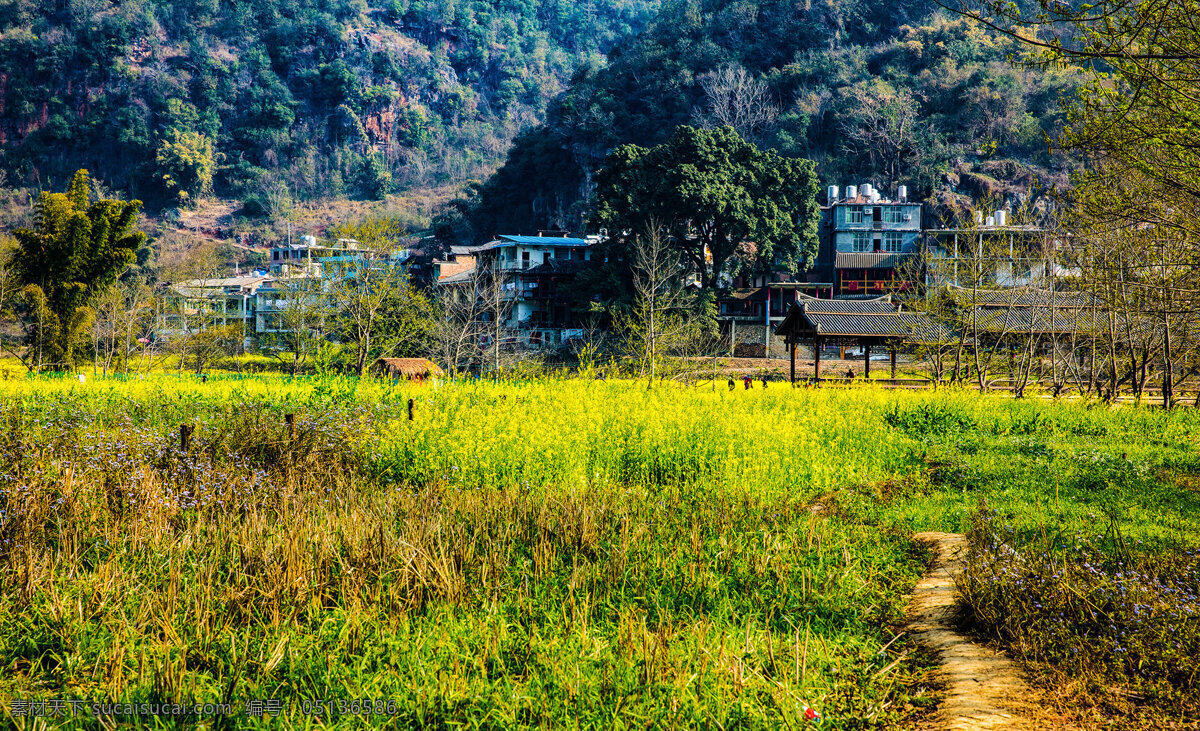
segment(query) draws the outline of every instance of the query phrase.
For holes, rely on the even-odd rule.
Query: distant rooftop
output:
[[[498,235],[496,239],[481,246],[472,248],[473,252],[485,251],[512,245],[525,245],[559,247],[582,247],[589,246],[594,242],[586,238],[542,236],[514,235]]]
[[[178,287],[205,288],[245,287],[261,284],[269,278],[265,275],[243,275],[242,276],[215,278],[203,278],[178,282],[172,285]]]

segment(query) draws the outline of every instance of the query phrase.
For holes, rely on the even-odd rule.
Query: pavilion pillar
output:
[[[796,356],[797,344],[795,340],[789,337],[788,341],[790,354],[790,381],[794,386],[796,379]]]
[[[864,364],[865,378],[870,379],[870,343],[868,341],[864,343]]]
[[[890,368],[891,372],[890,377],[895,380],[897,372],[897,347],[893,345],[890,351]]]
[[[814,377],[818,382],[820,379],[821,342],[818,334],[814,338]]]
[[[736,320],[731,320],[730,324],[731,326],[731,331],[730,340],[731,342],[730,357],[734,357],[736,350]]]

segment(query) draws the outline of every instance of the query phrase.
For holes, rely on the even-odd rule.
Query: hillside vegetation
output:
[[[578,4],[564,0],[277,0],[78,0],[55,2],[5,0],[0,3],[0,167],[10,185],[57,188],[78,168],[86,167],[111,186],[153,203],[174,204],[213,192],[249,199],[249,211],[270,213],[295,198],[380,197],[392,190],[484,176],[503,156],[515,132],[539,120],[547,104],[580,64],[601,66],[604,52],[617,40],[641,28],[656,0],[597,0]]]
[[[1008,59],[1023,52],[1015,43],[965,19],[949,16],[934,3],[916,0],[884,4],[860,1],[801,4],[783,0],[695,0],[666,4],[644,34],[616,49],[605,68],[583,70],[550,110],[546,123],[518,138],[505,166],[481,188],[467,212],[468,229],[483,237],[494,231],[581,227],[594,173],[610,150],[620,144],[658,145],[680,124],[728,124],[759,145],[815,160],[822,180],[843,185],[869,179],[889,190],[896,183],[908,183],[912,193],[924,198],[939,192],[938,203],[961,204],[967,198],[1009,198],[1020,205],[1039,179],[1042,185],[1061,181],[1063,160],[1051,161],[1046,140],[1062,127],[1060,99],[1073,93],[1079,78],[1071,69],[1030,70],[1014,67]]]

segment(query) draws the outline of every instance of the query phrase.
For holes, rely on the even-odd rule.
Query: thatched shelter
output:
[[[401,378],[426,378],[443,375],[443,371],[438,365],[428,359],[418,358],[380,358],[372,364],[370,370],[371,374],[378,377]]]

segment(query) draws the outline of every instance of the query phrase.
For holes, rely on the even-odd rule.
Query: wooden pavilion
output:
[[[892,300],[891,295],[870,299],[818,299],[800,295],[784,320],[776,330],[776,334],[784,337],[790,352],[790,379],[795,383],[796,347],[803,341],[812,343],[814,348],[814,375],[819,381],[821,347],[829,343],[862,345],[864,352],[864,375],[870,378],[870,358],[872,345],[890,349],[892,378],[896,377],[896,348],[904,343],[938,342],[949,337],[948,330],[922,313],[906,312]]]

